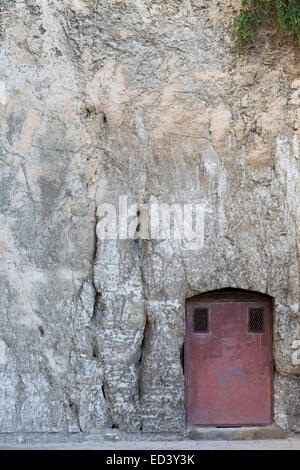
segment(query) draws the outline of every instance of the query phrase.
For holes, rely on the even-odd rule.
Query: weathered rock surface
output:
[[[248,289],[268,294],[274,298],[275,423],[289,431],[300,431],[300,332],[299,287],[300,219],[299,150],[300,128],[300,51],[293,40],[269,26],[259,32],[257,44],[240,60],[231,26],[240,4],[239,0],[130,0],[122,1],[60,0],[2,0],[0,8],[0,118],[1,140],[0,173],[0,304],[0,432],[77,432],[113,426],[126,431],[182,431],[185,426],[183,373],[181,360],[184,337],[185,299],[201,292],[228,287]],[[96,236],[100,205],[107,202],[117,205],[121,195],[126,195],[130,204],[173,203],[199,203],[205,206],[205,247],[197,252],[187,250],[175,240],[101,240]]]

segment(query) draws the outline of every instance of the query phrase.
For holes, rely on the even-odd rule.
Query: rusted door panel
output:
[[[258,302],[210,302],[206,303],[189,301],[187,305],[187,325],[185,355],[187,418],[189,424],[226,426],[235,425],[259,425],[272,423],[272,370],[270,305],[268,301]],[[193,313],[195,308],[208,308],[208,332],[194,332]],[[264,319],[263,332],[249,332],[249,308],[262,308]]]

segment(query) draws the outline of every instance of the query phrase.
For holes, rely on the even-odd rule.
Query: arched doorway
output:
[[[201,426],[229,426],[266,425],[272,422],[273,371],[272,352],[272,302],[269,296],[236,289],[224,289],[193,297],[186,302],[186,330],[185,353],[186,399],[187,423]]]

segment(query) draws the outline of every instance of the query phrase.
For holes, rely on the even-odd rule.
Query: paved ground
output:
[[[195,441],[191,440],[179,441],[119,441],[115,442],[109,441],[73,443],[54,443],[32,444],[0,444],[0,450],[90,450],[177,450],[266,450],[300,450],[300,438],[287,438],[289,439],[271,440],[247,441]]]

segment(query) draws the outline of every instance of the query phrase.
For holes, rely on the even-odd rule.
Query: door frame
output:
[[[204,424],[198,425],[192,425],[188,423],[187,410],[186,406],[187,402],[187,389],[188,387],[186,370],[187,372],[188,341],[186,324],[187,326],[187,304],[192,301],[206,302],[207,303],[220,301],[221,302],[244,302],[267,301],[269,302],[269,306],[270,349],[270,393],[271,415],[271,424],[274,424],[274,353],[273,330],[274,297],[258,292],[235,288],[225,288],[222,289],[210,291],[187,298],[185,302],[185,331],[183,348],[184,348],[183,360],[184,380],[184,393],[185,415],[185,422],[186,426],[209,427],[225,428],[228,427],[247,427],[247,425],[219,425],[208,425]],[[252,424],[248,427],[263,427],[267,424]]]

